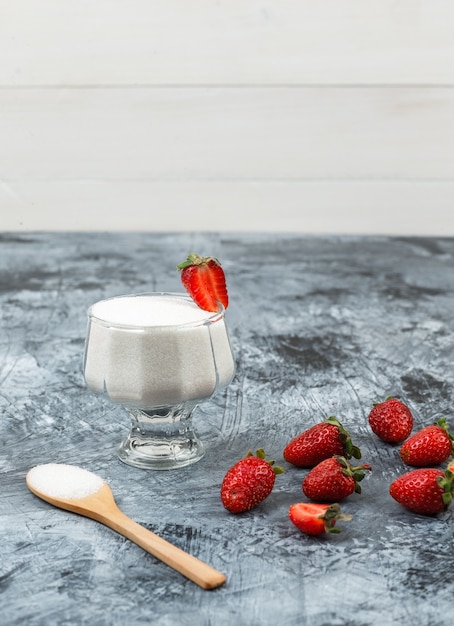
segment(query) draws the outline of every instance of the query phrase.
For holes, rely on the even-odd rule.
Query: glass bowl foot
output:
[[[133,409],[128,409],[132,422],[131,431],[118,449],[118,455],[121,461],[129,465],[144,469],[165,470],[181,468],[192,464],[200,460],[204,454],[204,446],[193,430],[192,425],[192,412],[195,407],[178,406],[180,407],[166,407],[148,411]]]

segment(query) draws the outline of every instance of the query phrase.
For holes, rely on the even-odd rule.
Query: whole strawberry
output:
[[[188,255],[187,260],[178,265],[176,269],[181,270],[181,281],[186,290],[198,306],[203,309],[212,312],[218,312],[220,302],[226,310],[228,306],[228,294],[224,271],[219,261],[213,257],[202,257],[192,253]]]
[[[302,502],[291,505],[289,509],[289,517],[293,524],[303,532],[308,535],[319,535],[325,533],[339,533],[342,531],[334,525],[340,520],[349,521],[353,516],[341,513],[341,509],[339,503],[328,504],[310,503]]]
[[[424,428],[417,432],[404,443],[400,450],[401,459],[408,465],[416,467],[423,467],[439,465],[447,460],[451,455],[453,451],[453,438],[448,429],[448,425],[444,417],[435,423]]]
[[[422,468],[410,471],[394,480],[391,484],[389,490],[391,496],[401,505],[414,512],[426,515],[434,515],[447,509],[450,505],[452,501],[454,490],[454,475],[448,468],[444,473],[442,470],[434,468]]]
[[[266,460],[263,449],[258,449],[255,456],[250,450],[246,456],[231,467],[226,473],[221,486],[221,500],[225,508],[231,512],[237,514],[254,508],[267,498],[274,486],[276,475],[284,471],[280,466],[274,466],[274,461]]]
[[[405,440],[411,433],[413,426],[413,417],[409,408],[402,402],[396,398],[388,398],[383,402],[374,405],[368,417],[369,424],[373,432],[382,440],[389,443],[399,443]]]
[[[335,455],[341,455],[347,458],[353,457],[357,459],[361,458],[361,451],[357,446],[353,445],[351,437],[348,432],[336,418],[332,416],[302,432],[290,441],[286,446],[283,452],[284,459],[295,466],[304,468],[313,467],[322,461]]]
[[[303,492],[309,498],[317,502],[326,502],[335,503],[345,498],[354,492],[361,493],[361,489],[359,482],[365,477],[365,470],[372,470],[371,466],[367,464],[353,468],[344,456],[335,456],[328,459],[326,459],[311,469],[304,479],[302,485]]]

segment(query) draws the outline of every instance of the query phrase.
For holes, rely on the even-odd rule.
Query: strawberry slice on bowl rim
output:
[[[220,308],[219,303],[227,310],[229,302],[228,293],[224,271],[219,260],[214,257],[203,257],[193,253],[190,253],[185,261],[176,266],[181,273],[181,282],[188,293],[199,307],[210,312],[217,312]]]

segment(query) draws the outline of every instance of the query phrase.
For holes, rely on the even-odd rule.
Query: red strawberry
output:
[[[226,509],[235,514],[249,510],[255,507],[268,497],[274,486],[276,474],[282,473],[284,470],[278,466],[274,466],[274,461],[266,460],[264,450],[258,449],[255,457],[250,450],[245,457],[239,461],[228,470],[223,480],[221,487],[221,499],[223,504]]]
[[[427,515],[434,515],[447,509],[451,503],[454,492],[454,475],[449,469],[444,472],[442,470],[434,468],[422,468],[410,471],[394,480],[391,484],[389,490],[391,496],[404,507],[414,512]]]
[[[355,457],[357,459],[361,458],[361,452],[359,448],[353,444],[349,433],[335,417],[329,417],[323,422],[317,424],[302,432],[289,442],[286,446],[283,453],[285,460],[294,465],[300,467],[313,467],[323,460],[331,457],[335,455],[341,455],[347,458]]]
[[[361,489],[359,482],[364,478],[365,474],[364,470],[372,470],[371,466],[367,464],[353,468],[343,456],[335,456],[321,462],[310,471],[303,480],[302,487],[304,494],[312,500],[319,502],[337,502],[345,498],[354,492],[361,493]]]
[[[228,294],[224,271],[219,261],[213,257],[201,257],[195,254],[190,253],[186,261],[178,265],[177,269],[181,270],[181,280],[183,285],[189,294],[200,308],[212,312],[218,312],[220,302],[226,310],[228,306]]]
[[[409,408],[402,402],[396,398],[388,398],[383,402],[374,405],[368,417],[369,424],[373,432],[381,439],[386,442],[393,443],[399,443],[405,440],[410,434],[413,427],[413,417]]]
[[[447,423],[445,417],[435,423],[424,428],[416,433],[403,444],[400,450],[401,459],[408,465],[419,467],[423,467],[439,465],[448,459],[452,455],[454,441],[452,436],[449,432]]]
[[[311,535],[318,535],[324,533],[338,533],[342,531],[334,526],[338,520],[349,521],[353,516],[340,513],[340,505],[336,503],[332,504],[321,504],[301,502],[291,505],[289,509],[289,517],[293,524],[306,534]]]

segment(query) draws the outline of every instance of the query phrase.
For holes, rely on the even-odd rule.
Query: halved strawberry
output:
[[[219,261],[213,257],[202,257],[191,252],[186,260],[178,265],[177,269],[181,271],[181,280],[183,285],[198,306],[203,309],[212,312],[218,312],[220,302],[226,310],[228,306],[228,294],[224,271]]]
[[[353,516],[341,513],[341,509],[339,503],[327,504],[299,502],[290,506],[289,511],[289,517],[293,524],[303,532],[309,535],[318,535],[324,533],[338,533],[342,531],[334,526],[338,520],[349,521]]]

